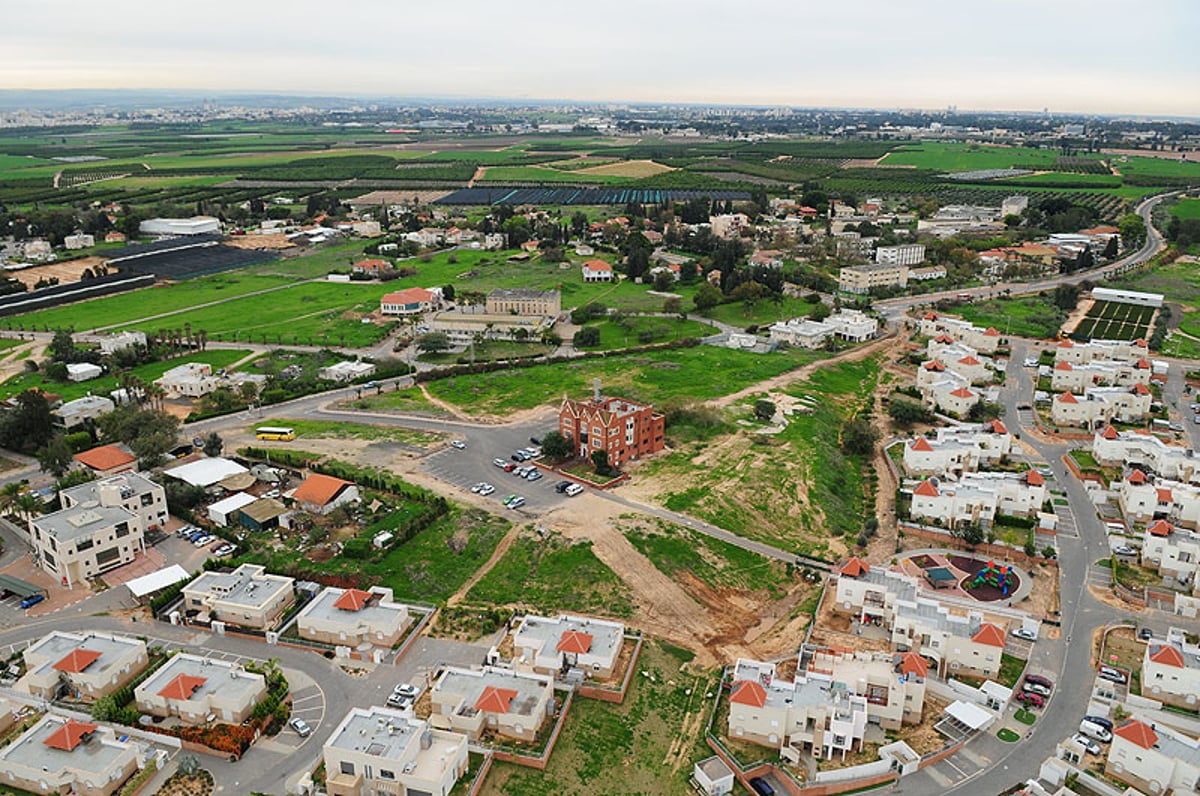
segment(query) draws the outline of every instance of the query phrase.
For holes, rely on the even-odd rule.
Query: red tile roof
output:
[[[1056,363],[1055,370],[1065,371],[1069,371],[1073,370],[1073,366],[1068,362],[1064,361]]]
[[[1006,434],[1009,432],[1000,420],[992,420],[990,424],[992,432],[998,434]]]
[[[1002,648],[1006,646],[1005,636],[1003,631],[999,626],[989,623],[983,623],[978,630],[972,637],[972,641],[979,643]]]
[[[1033,469],[1031,469],[1025,473],[1025,479],[1027,484],[1033,486],[1041,486],[1045,484],[1045,480],[1042,474]]]
[[[979,360],[972,356],[968,355],[959,360],[958,363],[959,364],[970,367],[980,365],[981,363]]]
[[[1059,345],[1060,348],[1074,348],[1074,343],[1070,340],[1065,338]]]
[[[1119,433],[1112,425],[1104,427],[1106,428],[1100,433],[1102,437],[1107,440],[1114,440],[1119,437]]]
[[[358,611],[365,607],[373,595],[369,592],[352,588],[347,590],[335,600],[334,607],[342,610],[351,611]]]
[[[1151,369],[1152,367],[1150,362],[1143,358],[1139,358],[1135,364],[1135,369]]]
[[[995,328],[989,327],[983,334],[990,337],[998,336],[1001,334]]]
[[[96,731],[98,724],[75,721],[69,718],[62,726],[43,741],[44,745],[64,751],[70,752],[82,741],[84,737]]]
[[[930,311],[923,316],[923,320],[937,321],[938,317],[937,313]]]
[[[511,701],[519,695],[516,690],[487,686],[484,690],[474,706],[476,710],[494,713],[509,713]]]
[[[385,270],[392,268],[391,264],[383,260],[377,259],[364,259],[354,264],[354,268],[364,271]]]
[[[136,457],[115,445],[104,445],[73,455],[75,460],[94,470],[105,471],[136,462]]]
[[[766,692],[764,687],[756,681],[743,680],[734,683],[730,699],[731,703],[741,704],[759,708],[763,707],[766,702]]]
[[[330,502],[343,488],[354,485],[351,482],[321,474],[311,474],[294,493],[293,497],[296,501],[323,506]]]
[[[193,676],[185,674],[180,674],[171,680],[163,689],[159,691],[157,695],[168,699],[185,700],[190,699],[194,692],[207,682],[207,678]]]
[[[562,635],[556,647],[557,651],[566,653],[581,654],[587,653],[590,649],[594,637],[590,634],[575,630],[567,630]]]
[[[1147,477],[1143,471],[1134,469],[1126,480],[1130,483],[1135,484],[1142,484],[1147,482]]]
[[[942,334],[935,338],[935,342],[945,344],[951,344],[955,342],[954,338],[946,334]]]
[[[1156,663],[1182,669],[1185,665],[1183,656],[1180,650],[1174,646],[1170,645],[1159,645],[1156,650],[1153,646],[1150,649],[1149,660]]]
[[[1162,537],[1168,537],[1174,530],[1170,523],[1163,519],[1159,519],[1147,527],[1147,532],[1153,536]]]
[[[965,387],[961,387],[949,393],[952,396],[962,398],[970,398],[975,397],[975,394]]]
[[[944,371],[944,366],[939,362],[935,360],[930,361],[925,363],[924,368],[929,371]]]
[[[583,263],[583,267],[594,272],[610,272],[613,270],[611,264],[599,259],[593,259]]]
[[[1152,749],[1158,741],[1158,736],[1150,725],[1135,719],[1130,719],[1114,729],[1114,734],[1144,749]]]
[[[399,304],[403,305],[414,304],[418,304],[431,301],[433,296],[432,292],[426,289],[414,287],[386,294],[381,299],[381,304]]]
[[[98,651],[82,649],[75,649],[52,666],[54,670],[70,673],[80,673],[103,655]]]
[[[928,674],[928,663],[920,654],[913,652],[906,652],[900,654],[898,661],[899,668],[899,672],[904,675],[910,675],[925,678]]]
[[[1132,392],[1139,395],[1149,395],[1151,392],[1148,387],[1141,383],[1133,384]]]
[[[1163,503],[1169,503],[1173,501],[1173,496],[1170,489],[1162,488],[1156,488],[1158,502]]]
[[[931,452],[933,449],[928,440],[922,436],[918,436],[913,442],[911,446],[912,450],[924,452]]]
[[[940,493],[933,481],[929,480],[925,480],[914,489],[914,494],[924,496],[938,496]]]
[[[1068,392],[1066,392],[1061,394],[1058,398],[1060,402],[1068,404],[1077,404],[1078,402],[1074,395]]]
[[[869,563],[858,557],[851,557],[845,564],[840,567],[839,573],[853,577],[857,577],[870,571],[870,567]]]

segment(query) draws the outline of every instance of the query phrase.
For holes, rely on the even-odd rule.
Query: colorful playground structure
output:
[[[993,561],[989,561],[986,565],[978,571],[969,588],[973,588],[983,585],[990,585],[1001,590],[1004,597],[1008,596],[1010,582],[1015,580],[1015,574],[1011,565],[998,565]]]

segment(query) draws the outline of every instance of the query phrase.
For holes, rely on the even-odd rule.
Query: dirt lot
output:
[[[648,160],[632,160],[594,166],[577,170],[580,174],[592,174],[638,178],[647,177],[676,170],[670,167]]]
[[[285,234],[249,235],[232,237],[226,240],[225,244],[239,249],[256,250],[278,250],[290,248],[294,246]]]
[[[92,256],[60,263],[53,263],[13,272],[10,275],[31,289],[41,279],[57,278],[62,285],[79,281],[80,275],[86,270],[101,265],[105,262],[104,258]]]

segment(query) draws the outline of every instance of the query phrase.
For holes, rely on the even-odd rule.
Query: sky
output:
[[[609,102],[674,102],[817,107],[942,108],[1200,116],[1200,0],[843,0],[612,0],[602,3],[567,0],[288,0],[207,0],[187,3],[176,0],[17,0],[0,25],[0,89],[142,88],[281,92],[325,95],[575,100]]]

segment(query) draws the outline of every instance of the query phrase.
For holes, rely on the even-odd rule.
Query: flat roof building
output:
[[[399,711],[377,706],[368,708],[352,708],[324,745],[323,754],[326,772],[326,790],[330,796],[375,796],[379,794],[432,794],[446,796],[468,768],[468,740],[465,735],[433,728],[428,724]]]
[[[286,611],[295,602],[294,581],[291,577],[267,574],[264,567],[252,564],[243,564],[231,572],[206,571],[183,588],[185,607],[189,614],[196,610],[196,621],[203,623],[218,621],[264,630],[272,629]]]
[[[528,671],[555,676],[568,666],[580,669],[588,676],[603,679],[613,676],[624,637],[624,626],[619,623],[598,619],[566,615],[551,618],[529,615],[523,618],[513,634],[515,664],[518,671]]]
[[[486,310],[487,314],[504,315],[514,314],[522,316],[557,316],[561,311],[561,293],[557,290],[540,290],[513,288],[497,288],[489,292],[486,299]]]
[[[304,638],[329,644],[355,646],[367,642],[384,648],[397,644],[412,621],[408,605],[394,602],[391,588],[373,587],[368,591],[327,587],[296,616],[299,635]]]
[[[47,699],[56,699],[64,690],[69,696],[82,701],[92,701],[111,694],[135,678],[148,664],[147,648],[142,640],[112,634],[53,631],[31,645],[22,653],[27,673],[13,686],[16,690]]]
[[[489,667],[477,671],[447,666],[430,691],[432,710],[430,721],[436,727],[464,732],[471,740],[478,740],[484,732],[491,732],[499,736],[524,741],[533,741],[545,721],[553,712],[553,680],[548,676]]]
[[[144,530],[140,516],[121,507],[88,503],[68,508],[30,520],[30,540],[33,547],[35,560],[45,571],[58,578],[69,588],[90,578],[132,561],[139,551],[144,552]]]
[[[165,526],[168,520],[168,511],[163,486],[136,472],[125,472],[101,480],[93,481],[63,490],[58,494],[64,508],[83,507],[96,504],[103,506],[118,506],[138,517],[144,529],[151,530]]]
[[[47,714],[36,724],[7,747],[0,749],[0,783],[34,793],[49,794],[73,793],[82,796],[108,796],[116,792],[139,768],[136,747],[127,741],[119,741],[113,729],[93,723],[82,722],[54,714]]]
[[[138,711],[161,717],[175,716],[187,724],[204,724],[213,716],[224,723],[239,724],[247,719],[257,703],[268,694],[264,675],[245,671],[236,664],[180,652],[134,689]]]

